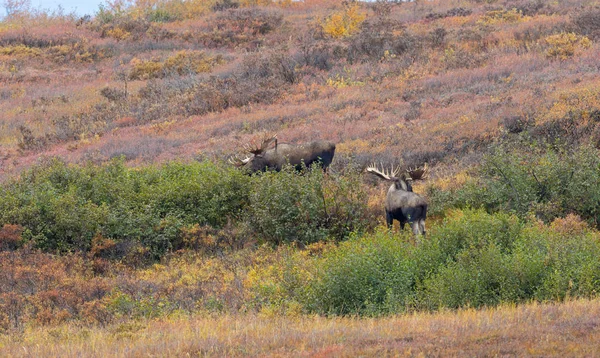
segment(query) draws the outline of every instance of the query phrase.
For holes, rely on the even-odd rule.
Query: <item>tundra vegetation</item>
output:
[[[0,356],[208,355],[445,355],[593,355],[598,349],[600,270],[600,66],[600,11],[594,1],[476,0],[394,2],[229,0],[165,1],[108,2],[90,17],[37,10],[24,1],[3,1],[7,16],[0,20]],[[383,211],[389,186],[364,173],[371,162],[404,169],[429,164],[429,181],[413,183],[414,191],[427,200],[427,237],[416,242],[410,233],[387,229]],[[266,132],[293,146],[318,141],[336,144],[334,160],[302,169],[279,165],[249,175],[227,162],[244,144],[260,140]]]

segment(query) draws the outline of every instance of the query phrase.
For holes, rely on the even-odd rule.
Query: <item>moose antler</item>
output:
[[[427,178],[429,174],[429,169],[427,165],[427,163],[426,163],[421,167],[414,168],[410,168],[405,172],[409,175],[412,180],[423,180]]]
[[[366,168],[366,171],[372,174],[374,174],[386,180],[388,180],[392,181],[396,179],[400,169],[399,167],[394,168],[393,164],[390,171],[386,171],[383,167],[383,165],[381,165],[381,170],[377,168],[376,164],[374,162],[372,165]]]
[[[245,145],[244,148],[245,151],[251,153],[255,155],[259,155],[261,154],[274,142],[276,143],[277,139],[276,135],[272,135],[267,134],[263,138],[261,143],[259,145],[256,141],[252,141],[251,143]]]
[[[250,161],[251,159],[252,158],[248,156],[244,159],[241,159],[237,156],[233,156],[228,159],[229,163],[230,163],[238,167],[240,167],[244,165]]]

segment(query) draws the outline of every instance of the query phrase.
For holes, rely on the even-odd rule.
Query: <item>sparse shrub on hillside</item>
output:
[[[294,58],[285,51],[281,50],[277,51],[268,51],[264,50],[256,53],[247,55],[243,60],[242,69],[242,75],[252,81],[263,79],[267,79],[274,82],[293,84],[298,81],[297,66],[298,65]]]
[[[546,14],[551,13],[553,9],[551,4],[543,0],[531,0],[524,3],[514,5],[514,8],[525,16],[534,16],[538,14]],[[509,7],[511,6],[506,6]]]
[[[17,45],[6,46],[0,47],[0,55],[15,57],[20,58],[37,57],[43,54],[42,50],[38,48],[34,48],[21,44]]]
[[[511,23],[519,22],[523,19],[523,15],[520,11],[515,8],[508,10],[492,10],[485,13],[478,21],[479,23],[487,25],[492,25],[504,22]]]
[[[110,104],[108,105],[99,104],[95,109],[89,112],[72,115],[65,115],[51,120],[54,127],[54,133],[48,136],[56,141],[65,141],[78,140],[87,137],[93,137],[102,134],[106,128],[108,123],[112,122],[115,118],[118,109]]]
[[[22,246],[24,242],[23,241],[22,235],[24,228],[18,225],[4,224],[2,228],[0,228],[0,251],[16,250]]]
[[[146,79],[159,78],[164,76],[163,67],[162,63],[158,61],[154,60],[143,61],[134,58],[131,62],[132,66],[133,66],[131,71],[129,74],[129,79],[135,80],[136,79],[144,80]]]
[[[446,43],[446,38],[448,33],[447,30],[441,27],[438,27],[430,32],[428,35],[428,39],[432,47],[436,48],[437,47],[443,47]]]
[[[579,52],[590,47],[592,42],[587,37],[578,35],[574,33],[561,33],[549,36],[544,39],[547,46],[545,53],[548,58],[565,60],[573,56]]]
[[[150,27],[150,22],[142,18],[135,18],[130,15],[120,15],[106,22],[101,19],[99,24],[92,25],[92,29],[100,33],[100,37],[111,37],[120,41],[125,40],[138,41],[143,38]]]
[[[272,103],[281,97],[291,83],[295,83],[297,79],[295,60],[286,54],[278,52],[260,53],[250,56],[239,71],[227,76],[217,77],[201,77],[189,76],[185,79],[150,81],[139,90],[137,97],[130,101],[128,112],[121,115],[134,116],[143,122],[147,122],[164,118],[174,115],[201,115],[211,112],[217,112],[233,107],[241,107],[254,103]],[[168,102],[172,105],[162,105]]]
[[[100,95],[107,99],[109,101],[114,102],[118,102],[127,98],[127,93],[123,90],[122,90],[115,88],[107,87],[105,87],[100,90]]]
[[[447,69],[474,68],[481,67],[485,63],[487,59],[486,53],[469,51],[470,50],[466,48],[461,46],[450,46],[445,49],[443,54],[442,61]]]
[[[472,14],[472,10],[461,7],[456,7],[458,8],[453,8],[449,10],[444,13],[431,13],[427,14],[425,18],[428,20],[434,20],[442,18],[451,17],[461,17],[468,16]]]
[[[184,50],[176,53],[165,60],[163,67],[166,73],[173,72],[179,75],[204,73],[205,72],[210,72],[215,65],[222,64],[224,61],[221,55],[213,56],[208,55],[202,51],[188,51]]]
[[[34,151],[43,149],[46,146],[51,142],[51,138],[49,135],[35,136],[32,130],[26,125],[20,125],[18,128],[19,131],[18,144],[19,149],[25,151],[34,150]]]
[[[356,3],[346,3],[342,10],[338,10],[327,17],[321,24],[324,34],[333,38],[342,38],[350,36],[359,31],[361,25],[366,18],[366,15],[361,11],[360,6]]]
[[[520,133],[532,126],[531,120],[523,117],[524,116],[512,116],[510,117],[505,117],[502,122],[505,130],[509,133],[515,134]]]
[[[299,52],[297,55],[298,61],[301,65],[315,68],[324,71],[329,71],[334,65],[336,59],[345,55],[346,51],[346,46],[338,43],[332,44],[328,41],[315,39],[314,34],[305,34],[300,36]]]
[[[214,19],[212,19],[207,30],[198,35],[201,42],[206,46],[211,47],[236,46],[240,44],[251,43],[260,44],[264,36],[281,26],[283,22],[283,15],[280,10],[270,9],[252,8],[233,8],[218,12]]]
[[[254,81],[235,76],[227,78],[211,78],[185,91],[185,96],[176,98],[179,105],[176,109],[178,114],[191,115],[200,115],[212,112],[217,112],[232,107],[240,107],[254,103],[272,103],[280,97],[284,92],[285,88],[282,82],[278,81],[271,81],[271,78],[258,79]]]
[[[83,39],[77,34],[71,31],[60,30],[55,32],[26,31],[20,28],[9,31],[4,31],[0,32],[0,46],[5,47],[19,46],[21,45],[28,48],[43,49],[55,46],[70,45],[74,45],[82,42]]]
[[[94,46],[88,46],[85,41],[79,42],[75,42],[65,41],[65,44],[49,45],[42,44],[38,47],[33,47],[20,43],[0,47],[0,56],[5,56],[11,59],[37,59],[35,58],[47,59],[53,62],[62,64],[70,62],[83,63],[93,62],[110,56],[108,52]],[[59,39],[58,43],[62,42]]]
[[[573,21],[578,33],[595,40],[600,39],[600,9],[595,9],[586,11],[576,16]]]
[[[229,9],[234,9],[238,8],[240,4],[235,0],[218,0],[213,6],[212,10],[215,11],[221,11]]]
[[[207,55],[202,51],[188,51],[184,50],[176,53],[162,62],[158,60],[140,60],[135,58],[131,60],[132,68],[129,74],[129,79],[146,79],[161,78],[170,74],[187,75],[196,74],[206,72],[210,72],[215,65],[221,64],[223,60],[221,56],[214,57]]]
[[[402,24],[385,18],[378,18],[364,22],[359,32],[350,38],[349,42],[347,58],[351,64],[352,63],[366,60],[379,61],[385,58],[385,56],[400,56],[408,52],[416,50],[419,46],[418,42],[411,34],[404,30]]]

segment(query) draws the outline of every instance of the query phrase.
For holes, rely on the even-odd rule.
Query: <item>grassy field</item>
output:
[[[600,349],[600,301],[575,300],[559,304],[530,304],[478,310],[469,309],[431,314],[418,313],[392,317],[366,319],[362,318],[272,317],[250,315],[222,315],[182,317],[89,328],[73,324],[27,330],[21,335],[0,338],[0,353],[5,357],[45,357],[49,356],[72,357],[175,357],[218,356],[239,357],[250,356],[273,357],[354,357],[358,356],[405,357],[437,356],[442,357],[474,356],[481,357],[594,357]]]

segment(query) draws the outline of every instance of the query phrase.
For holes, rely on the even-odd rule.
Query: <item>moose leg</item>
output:
[[[388,229],[392,229],[393,225],[393,218],[392,213],[386,210],[386,220]]]
[[[404,229],[406,223],[405,221],[399,220],[400,226],[400,231],[402,232]]]
[[[426,236],[425,221],[426,220],[423,219],[419,220],[419,225],[420,231],[424,237]]]
[[[411,222],[411,226],[413,233],[415,236],[420,234],[419,222],[417,221],[413,222]]]

